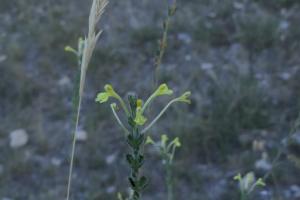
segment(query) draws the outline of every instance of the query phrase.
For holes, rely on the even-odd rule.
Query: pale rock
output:
[[[62,162],[62,160],[58,158],[52,158],[51,161],[52,165],[56,166],[57,167],[61,166]]]
[[[210,12],[209,14],[208,12],[208,17],[213,18],[217,17],[217,14],[214,12]]]
[[[288,21],[284,20],[280,22],[279,27],[280,30],[287,30],[288,29],[290,25]]]
[[[4,169],[3,165],[0,164],[0,175],[2,175],[4,171]]]
[[[70,87],[71,85],[71,81],[69,77],[65,76],[64,76],[58,81],[58,85],[62,87]]]
[[[110,194],[115,193],[116,189],[116,187],[115,186],[111,186],[107,188],[106,189],[106,193]]]
[[[261,170],[267,171],[271,170],[272,166],[266,159],[261,159],[255,162],[255,168]]]
[[[76,137],[77,141],[86,141],[88,137],[88,135],[86,131],[82,130],[78,130],[76,133]]]
[[[9,138],[10,136],[10,147],[15,149],[18,148],[19,148],[27,144],[29,138],[27,132],[23,129],[17,129],[19,130],[14,130],[14,131],[10,133]]]
[[[260,196],[264,199],[270,199],[271,195],[272,197],[272,192],[267,190],[263,190],[259,192]]]
[[[214,66],[213,65],[212,63],[202,63],[201,66],[202,69],[206,71],[212,70]]]
[[[279,74],[279,77],[283,80],[289,80],[290,79],[292,75],[291,74],[287,72],[282,72],[284,73]]]
[[[300,132],[299,132],[295,133],[295,134],[291,136],[291,138],[294,142],[295,143],[299,145],[300,147]]]
[[[3,197],[2,200],[13,200],[13,199],[5,197]]]
[[[114,161],[115,163],[115,161],[117,157],[117,155],[116,154],[112,154],[108,156],[107,156],[105,160],[108,165],[112,164]]]
[[[192,41],[192,39],[190,35],[186,33],[179,33],[178,35],[178,39],[183,42],[187,44],[190,44]]]
[[[290,189],[293,194],[293,197],[298,198],[300,198],[300,186],[296,185],[292,185]]]
[[[0,63],[5,61],[7,58],[7,56],[5,55],[0,55]]]
[[[185,60],[187,61],[191,61],[192,58],[191,55],[185,55]]]
[[[234,2],[233,5],[235,9],[239,10],[243,10],[245,6],[244,5],[243,3],[238,2]]]

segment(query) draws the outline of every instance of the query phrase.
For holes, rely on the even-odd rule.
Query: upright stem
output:
[[[167,163],[166,166],[166,171],[167,175],[166,178],[167,192],[168,196],[167,197],[168,200],[172,200],[174,199],[173,188],[172,170],[172,165],[171,163]]]
[[[167,47],[168,34],[170,26],[170,22],[171,18],[175,13],[176,9],[176,3],[172,4],[174,5],[168,5],[168,13],[166,18],[163,23],[163,33],[161,38],[159,42],[159,46],[157,54],[155,58],[154,69],[155,69],[154,76],[154,82],[155,88],[157,84],[158,85],[160,78],[160,69],[161,63],[165,53],[165,51]]]
[[[80,95],[79,98],[77,108],[76,120],[74,133],[73,134],[72,148],[71,153],[71,157],[69,169],[68,183],[67,190],[67,195],[66,200],[69,200],[70,196],[70,192],[72,180],[72,174],[73,170],[74,158],[76,146],[76,137],[79,121],[81,105],[82,98]]]
[[[247,194],[245,192],[241,191],[241,200],[247,200],[248,198],[247,199]]]
[[[135,184],[133,185],[137,186],[139,181],[140,176],[139,169],[141,168],[137,167],[133,167],[132,170],[131,175],[133,180]],[[140,149],[138,145],[137,147],[132,149],[133,160],[134,159],[137,163],[138,161],[140,156],[143,156],[140,153]],[[133,188],[134,193],[133,194],[133,200],[139,200],[141,195],[139,189],[137,188]],[[134,138],[138,139],[139,135],[139,132],[137,128],[133,127],[133,130],[132,134]]]
[[[143,165],[144,161],[144,157],[142,149],[143,146],[145,141],[145,137],[144,134],[140,133],[140,132],[137,125],[134,120],[135,118],[137,105],[136,104],[137,98],[134,96],[130,96],[129,99],[131,110],[131,111],[130,115],[128,119],[128,123],[131,128],[130,133],[127,137],[127,144],[128,142],[130,149],[131,147],[131,153],[126,155],[127,159],[127,163],[128,162],[131,169],[131,173],[129,177],[129,180],[133,194],[131,200],[140,200],[141,198],[141,194],[142,190],[146,187],[147,183],[147,181],[146,177],[140,175],[140,170]]]
[[[161,40],[159,42],[159,50],[157,55],[155,59],[155,68],[154,81],[155,87],[159,84],[160,74],[160,68],[163,57],[164,56],[167,45],[167,40],[169,28],[170,20],[170,16],[168,15],[166,19],[163,23],[163,34]]]

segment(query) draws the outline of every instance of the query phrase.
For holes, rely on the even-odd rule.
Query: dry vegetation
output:
[[[192,104],[187,107],[175,106],[158,124],[157,129],[172,136],[180,136],[183,146],[178,150],[174,165],[177,199],[204,200],[230,200],[239,198],[237,187],[232,177],[241,172],[255,171],[256,175],[263,176],[271,171],[267,169],[275,158],[277,166],[266,180],[267,186],[254,194],[253,199],[295,200],[300,198],[300,179],[299,160],[300,138],[296,121],[300,108],[299,99],[300,55],[300,4],[293,0],[256,1],[212,0],[178,0],[178,11],[170,23],[169,44],[162,64],[160,77],[162,82],[167,82],[175,92],[189,90],[193,91]],[[65,0],[0,0],[0,120],[0,200],[46,200],[61,199],[65,194],[71,143],[72,98],[78,69],[73,56],[63,52],[66,45],[76,46],[79,36],[87,35],[86,26],[90,2]],[[92,200],[115,199],[118,191],[126,191],[127,181],[123,174],[129,174],[124,156],[127,146],[122,141],[122,136],[109,114],[109,108],[101,107],[94,103],[96,93],[106,83],[112,83],[123,96],[130,87],[145,99],[153,89],[153,65],[159,39],[162,33],[162,20],[167,16],[163,8],[166,4],[160,0],[123,1],[111,0],[102,19],[103,34],[101,40],[101,46],[97,46],[87,75],[80,128],[88,133],[88,138],[78,143],[74,168],[73,199],[88,199]],[[149,150],[150,161],[146,161],[147,176],[151,177],[151,183],[145,192],[144,200],[153,199],[165,199],[162,175],[164,170],[156,154]],[[9,132],[19,128],[27,130],[30,139],[26,145],[18,149],[11,148],[9,144]],[[152,136],[156,141],[159,133]]]

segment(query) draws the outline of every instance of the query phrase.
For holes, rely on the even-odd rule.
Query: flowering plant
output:
[[[168,95],[168,96],[173,94],[173,90],[169,89],[168,84],[161,84],[147,100],[146,100],[144,104],[142,99],[138,99],[137,95],[133,94],[128,94],[128,105],[124,101],[111,85],[108,84],[104,86],[104,91],[99,93],[96,98],[96,102],[104,103],[112,99],[117,101],[110,104],[112,112],[116,119],[118,123],[123,130],[128,144],[131,149],[131,153],[126,155],[127,161],[131,169],[131,173],[129,177],[130,186],[133,192],[132,200],[140,200],[142,190],[147,186],[148,181],[146,177],[140,175],[140,169],[143,165],[145,159],[143,151],[146,139],[145,135],[147,132],[160,118],[172,104],[177,102],[190,103],[190,98],[191,92],[186,92],[180,96],[172,99],[150,123],[147,123],[148,119],[145,115],[147,109],[156,98],[160,96]],[[117,112],[118,108],[119,104],[127,117],[126,123],[122,122]],[[175,140],[174,144],[178,145],[179,141]]]

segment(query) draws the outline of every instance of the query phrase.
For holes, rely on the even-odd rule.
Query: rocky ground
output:
[[[193,92],[191,106],[174,106],[152,132],[154,139],[162,133],[180,137],[183,145],[176,156],[176,196],[178,200],[227,200],[238,199],[238,187],[233,178],[238,172],[254,171],[258,177],[271,173],[266,180],[267,186],[256,191],[252,199],[300,200],[300,172],[299,168],[300,136],[297,119],[300,108],[300,86],[299,82],[300,68],[300,3],[294,0],[276,0],[272,1],[252,0],[237,1],[231,0],[178,0],[178,11],[172,20],[167,53],[160,71],[161,80],[168,83],[176,93],[188,89]],[[78,38],[86,34],[90,1],[68,0],[0,0],[0,120],[0,200],[44,200],[63,199],[65,194],[71,141],[72,122],[72,99],[77,68],[74,56],[63,51],[66,45],[76,46]],[[166,15],[166,3],[158,0],[123,1],[111,0],[100,26],[104,31],[87,75],[87,86],[83,104],[79,141],[75,159],[73,199],[92,200],[116,199],[116,192],[126,192],[128,170],[124,157],[127,148],[107,106],[94,104],[95,95],[106,83],[112,83],[124,97],[127,91],[136,91],[145,99],[152,90],[153,72],[153,60],[162,31],[162,22]],[[145,172],[152,180],[145,193],[144,199],[166,199],[163,178],[163,170],[157,155],[150,148],[146,151],[150,158],[146,163]],[[156,112],[163,104],[164,99],[157,106]]]

